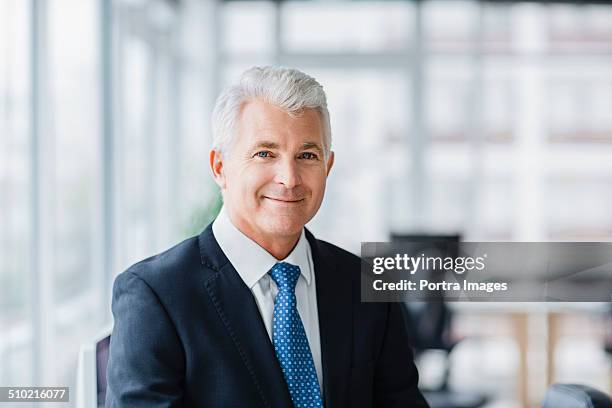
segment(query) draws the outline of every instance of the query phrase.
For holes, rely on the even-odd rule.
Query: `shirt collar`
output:
[[[223,206],[213,225],[213,233],[219,245],[247,286],[252,289],[255,284],[270,271],[277,262],[286,262],[300,267],[301,274],[306,281],[307,285],[310,285],[312,273],[312,259],[310,247],[303,228],[298,242],[289,255],[283,260],[278,260],[254,241],[241,232],[231,221]]]

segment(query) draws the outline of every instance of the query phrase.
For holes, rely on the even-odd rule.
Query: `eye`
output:
[[[305,152],[301,154],[300,157],[305,159],[308,160],[317,160],[318,158],[318,157],[315,153],[309,152]]]
[[[260,151],[255,154],[254,157],[265,158],[271,157],[271,152],[267,151]]]

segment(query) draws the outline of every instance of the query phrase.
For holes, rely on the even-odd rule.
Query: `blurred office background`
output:
[[[392,233],[460,234],[468,241],[607,241],[612,239],[612,5],[598,4],[437,0],[419,1],[20,0],[0,0],[0,385],[74,385],[79,345],[111,323],[110,294],[114,277],[129,265],[202,230],[219,204],[207,165],[210,112],[219,90],[251,65],[278,64],[296,67],[318,78],[328,93],[336,160],[323,207],[309,227],[317,234],[358,254],[361,241],[387,241]],[[548,306],[533,304],[482,306],[457,308],[452,330],[466,337],[452,352],[451,388],[490,394],[490,407],[537,406],[549,381],[581,382],[610,392],[612,364],[604,349],[606,315],[597,306],[568,307],[553,324]],[[436,382],[444,357],[432,352],[419,357],[423,384]]]

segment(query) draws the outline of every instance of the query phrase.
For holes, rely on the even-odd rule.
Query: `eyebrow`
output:
[[[279,148],[279,144],[275,143],[276,142],[264,141],[260,141],[253,146],[253,149],[263,148],[270,149],[277,149]],[[323,151],[319,144],[315,142],[306,142],[302,144],[302,148],[305,149],[312,149],[316,150],[320,153],[324,152]]]
[[[279,148],[279,146],[277,143],[266,141],[261,141],[254,145],[253,148],[254,149],[260,148],[275,149]]]
[[[317,150],[321,155],[323,152],[323,151],[321,147],[320,147],[318,143],[310,142],[306,142],[301,146],[305,149],[312,149]]]

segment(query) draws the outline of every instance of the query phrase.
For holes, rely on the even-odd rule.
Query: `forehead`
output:
[[[244,104],[238,117],[236,143],[250,145],[264,139],[271,139],[279,143],[289,143],[294,142],[299,143],[310,142],[322,145],[323,133],[323,124],[319,112],[311,108],[306,108],[296,113],[289,113],[278,107],[260,100],[251,100]]]

